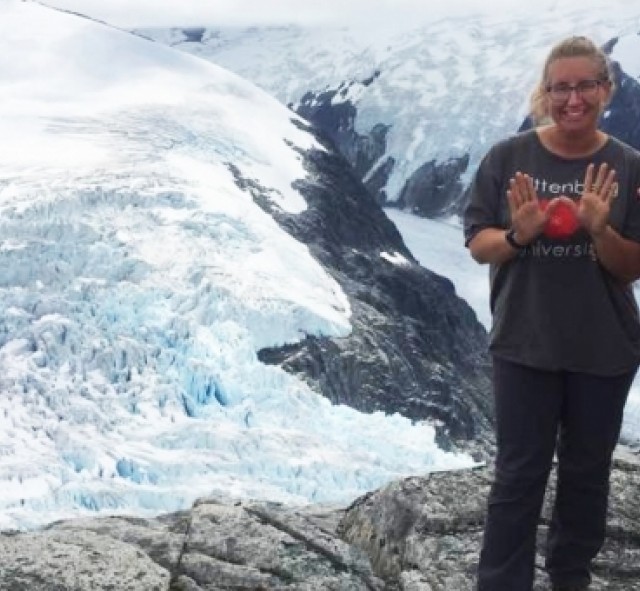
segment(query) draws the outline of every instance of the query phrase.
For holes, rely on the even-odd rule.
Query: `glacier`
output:
[[[0,529],[29,529],[63,518],[92,514],[153,514],[185,508],[199,496],[217,494],[226,498],[259,498],[291,503],[344,502],[402,475],[474,465],[470,456],[444,452],[436,446],[433,427],[397,415],[365,414],[329,402],[297,378],[257,360],[259,348],[295,342],[307,335],[349,335],[350,303],[340,287],[311,256],[306,247],[289,236],[235,183],[230,164],[267,189],[273,206],[294,214],[305,209],[305,201],[291,184],[306,175],[299,151],[321,148],[290,111],[260,89],[216,65],[80,16],[52,10],[38,3],[6,0],[0,6],[0,270]]]

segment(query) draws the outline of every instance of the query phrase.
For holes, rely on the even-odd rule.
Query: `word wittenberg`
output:
[[[533,178],[533,185],[535,190],[538,195],[553,196],[558,196],[562,195],[569,196],[581,196],[584,192],[585,186],[583,181],[576,180],[572,182],[563,183],[551,182],[545,179]],[[618,190],[618,183],[613,183],[612,187],[613,197],[617,196]]]

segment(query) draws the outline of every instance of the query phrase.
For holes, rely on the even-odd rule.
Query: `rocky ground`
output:
[[[115,517],[64,521],[35,532],[5,532],[0,535],[0,589],[8,591],[219,591],[225,590],[352,591],[471,591],[484,518],[484,505],[491,475],[489,467],[419,476],[399,480],[357,499],[350,507],[321,507],[291,508],[277,504],[240,502],[229,504],[205,498],[186,511],[149,519]],[[612,476],[612,491],[607,543],[595,563],[593,591],[631,591],[640,587],[640,456],[628,453],[617,457]],[[548,589],[540,555],[536,591]],[[546,507],[539,528],[542,543],[548,519]]]

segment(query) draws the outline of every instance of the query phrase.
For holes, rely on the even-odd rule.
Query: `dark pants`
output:
[[[494,482],[489,495],[487,516],[478,572],[478,591],[531,591],[534,577],[536,532],[554,452],[558,455],[558,474],[557,491],[547,543],[546,567],[553,582],[557,584],[588,584],[590,580],[590,564],[604,542],[611,458],[619,436],[626,399],[636,371],[621,376],[605,377],[569,372],[550,372],[527,367],[494,358],[494,391],[496,411],[497,452]]]

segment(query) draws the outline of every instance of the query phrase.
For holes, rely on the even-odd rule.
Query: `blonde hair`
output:
[[[609,82],[609,97],[614,91],[614,78],[610,60],[603,50],[587,37],[583,36],[572,36],[561,41],[553,47],[545,60],[541,78],[530,96],[530,114],[535,126],[548,122],[549,118],[547,95],[547,90],[549,69],[552,63],[561,58],[585,57],[591,59],[596,64],[598,71],[598,80]]]

